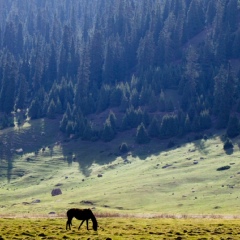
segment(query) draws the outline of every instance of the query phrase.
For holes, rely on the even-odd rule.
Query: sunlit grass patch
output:
[[[83,225],[80,230],[77,229],[80,223],[77,219],[73,220],[72,230],[65,230],[66,219],[58,218],[60,219],[32,219],[4,218],[0,219],[0,239],[71,239],[82,239],[101,240],[112,239],[116,240],[125,239],[133,240],[148,239],[190,239],[194,240],[205,239],[230,239],[238,239],[240,232],[240,220],[208,219],[170,219],[148,218],[120,218],[110,218],[98,218],[99,228],[97,232],[93,231],[91,228],[91,221],[89,232],[86,228],[86,224]]]

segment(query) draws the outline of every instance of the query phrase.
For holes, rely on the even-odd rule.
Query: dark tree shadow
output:
[[[234,151],[233,148],[228,149],[224,150],[227,155],[232,155]]]

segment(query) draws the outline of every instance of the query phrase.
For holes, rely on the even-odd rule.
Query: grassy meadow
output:
[[[180,240],[189,239],[194,240],[213,239],[218,240],[228,239],[235,240],[239,239],[240,229],[240,221],[238,220],[197,219],[161,219],[125,218],[98,218],[99,228],[96,232],[91,229],[87,231],[85,223],[78,232],[79,221],[74,220],[72,229],[67,231],[65,229],[65,220],[61,219],[13,219],[5,218],[0,220],[0,239],[52,239],[56,240],[59,239],[104,240],[109,239],[119,240],[126,239],[133,240],[164,239],[168,240],[175,239]]]
[[[233,152],[227,152],[223,150],[222,132],[207,132],[208,139],[194,141],[194,136],[190,136],[191,142],[188,138],[174,139],[176,144],[175,148],[167,149],[167,141],[152,140],[148,145],[137,145],[134,141],[134,132],[119,133],[116,139],[110,143],[98,142],[86,142],[79,140],[66,141],[60,133],[56,134],[59,122],[51,120],[38,120],[26,123],[19,128],[8,129],[0,131],[0,234],[3,239],[105,239],[108,237],[114,239],[206,239],[210,236],[214,239],[232,239],[240,233],[239,227],[240,205],[240,165],[239,138],[233,139],[234,147]],[[91,208],[96,215],[106,217],[99,217],[99,223],[100,227],[97,233],[93,231],[87,232],[84,225],[79,233],[77,229],[79,221],[74,220],[74,228],[70,231],[65,230],[66,216],[66,210],[73,207],[82,208]],[[129,152],[124,155],[120,155],[118,148],[122,142],[126,142],[130,148]],[[51,191],[56,188],[60,188],[63,193],[57,196],[52,196]],[[229,166],[229,170],[217,171],[222,166]],[[23,148],[23,154],[17,154],[15,150]]]

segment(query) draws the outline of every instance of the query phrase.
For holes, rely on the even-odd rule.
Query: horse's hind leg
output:
[[[83,220],[79,226],[78,229],[79,230],[85,220]]]
[[[72,226],[71,220],[73,220],[69,218],[66,223],[66,231],[67,229],[71,230],[71,224]]]

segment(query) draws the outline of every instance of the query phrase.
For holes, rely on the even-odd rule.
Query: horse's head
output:
[[[97,221],[94,215],[90,209],[89,208],[89,212],[91,213],[91,219],[93,224],[93,228],[96,232],[97,231],[98,225]]]
[[[93,224],[93,228],[96,232],[97,231],[98,225],[97,224]]]

